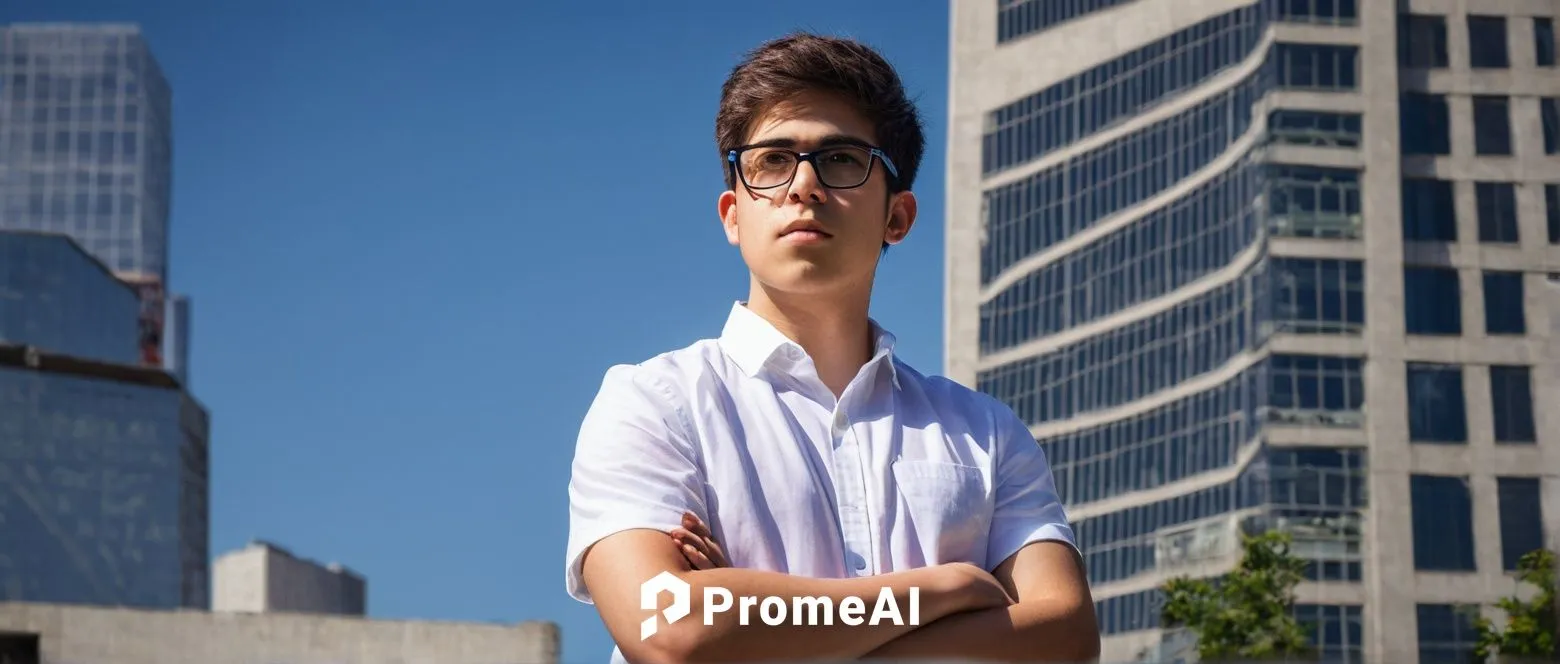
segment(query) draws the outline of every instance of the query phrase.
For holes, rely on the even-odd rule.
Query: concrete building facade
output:
[[[1088,562],[1108,662],[1152,653],[1161,642],[1159,585],[1173,576],[1218,576],[1235,563],[1240,532],[1287,529],[1309,565],[1297,612],[1332,661],[1428,661],[1459,657],[1474,646],[1470,618],[1515,589],[1510,574],[1522,552],[1556,545],[1560,527],[1560,414],[1540,406],[1560,401],[1545,278],[1560,269],[1560,72],[1555,63],[1556,4],[1548,0],[1064,0],[954,0],[952,10],[947,195],[946,374],[1008,402],[1027,422],[1050,459]]]
[[[297,557],[287,550],[269,542],[257,541],[244,548],[219,556],[213,564],[213,593],[212,610],[222,612],[245,612],[256,613],[289,612],[363,616],[366,612],[366,581],[363,576],[337,563],[324,564]]]
[[[560,637],[556,624],[545,622],[498,624],[378,620],[339,616],[138,610],[122,608],[0,602],[0,661],[41,662],[52,664],[246,664],[280,662],[295,664],[557,664],[560,654]]]

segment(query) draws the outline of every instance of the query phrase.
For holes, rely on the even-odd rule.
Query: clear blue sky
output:
[[[341,561],[367,574],[374,617],[559,622],[566,662],[606,661],[611,645],[593,610],[567,598],[563,580],[568,471],[577,427],[605,369],[717,334],[731,303],[746,292],[746,269],[719,229],[714,207],[722,170],[711,140],[719,86],[743,50],[795,28],[855,36],[879,47],[895,62],[927,115],[929,144],[918,188],[922,215],[908,242],[887,254],[873,312],[899,335],[903,357],[927,372],[941,373],[943,185],[947,75],[947,3],[940,0],[737,2],[556,2],[384,0],[172,1],[4,0],[0,21],[131,21],[141,24],[176,93],[171,286],[194,297],[193,389],[212,412],[212,554],[261,536],[303,555]]]

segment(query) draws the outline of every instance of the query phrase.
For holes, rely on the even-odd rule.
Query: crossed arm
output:
[[[861,658],[994,660],[1008,662],[1045,661],[1085,662],[1097,658],[1099,651],[1098,631],[1089,589],[1076,551],[1065,542],[1041,541],[1029,544],[998,566],[991,575],[1014,601],[955,612],[899,635],[865,653]],[[724,553],[707,528],[695,515],[684,516],[685,527],[672,530],[671,538],[692,569],[714,569],[728,566]]]

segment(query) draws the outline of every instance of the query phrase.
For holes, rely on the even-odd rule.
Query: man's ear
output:
[[[884,241],[891,245],[901,243],[909,233],[917,218],[918,203],[914,194],[908,190],[892,195],[889,204],[889,216],[884,235]]]
[[[718,213],[729,244],[735,246],[739,244],[739,231],[737,221],[737,201],[736,194],[730,190],[726,190],[719,195],[717,203]]]

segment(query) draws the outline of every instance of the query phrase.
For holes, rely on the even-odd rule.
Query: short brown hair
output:
[[[795,33],[761,44],[733,69],[723,86],[716,119],[715,136],[728,188],[736,186],[726,161],[727,152],[743,144],[755,121],[779,102],[807,90],[842,95],[874,126],[878,145],[893,161],[899,176],[889,178],[890,192],[910,190],[926,147],[920,114],[908,98],[897,72],[877,51],[855,40],[804,33]]]

